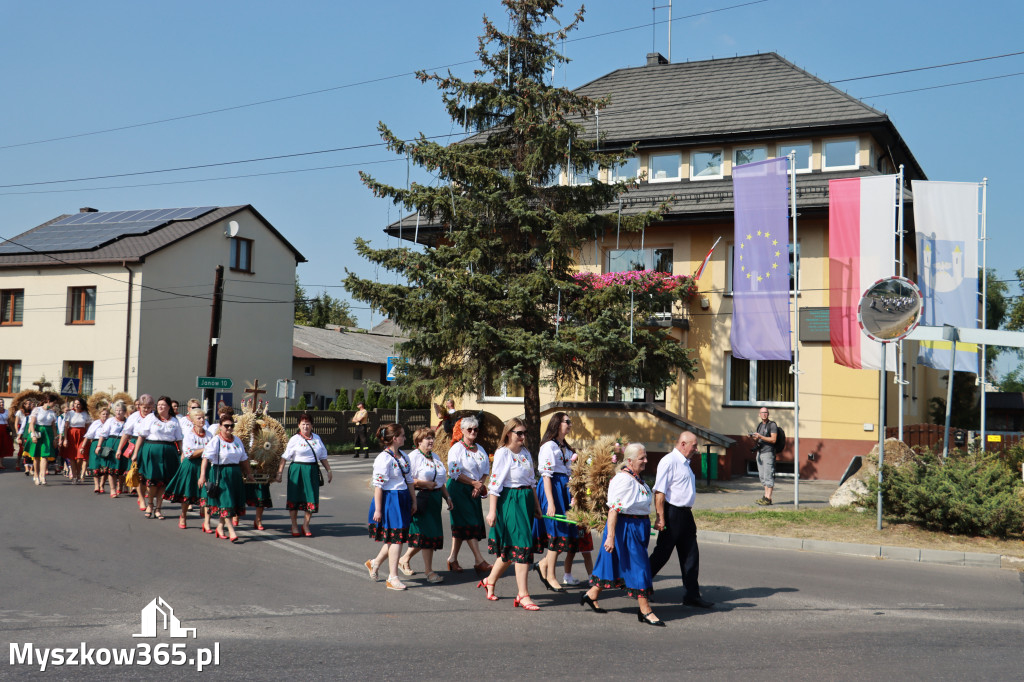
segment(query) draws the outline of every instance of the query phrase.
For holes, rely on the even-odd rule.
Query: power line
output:
[[[219,108],[172,117],[92,131],[6,145],[0,145],[0,150],[41,144],[116,132],[211,115],[327,93],[336,91],[415,75],[418,71],[432,71],[466,65],[479,62],[477,58],[435,66],[334,86],[242,104]],[[769,0],[753,0],[753,1],[655,22],[659,24],[688,19],[767,2]],[[651,23],[609,31],[588,36],[580,36],[564,41],[571,43],[651,27]]]

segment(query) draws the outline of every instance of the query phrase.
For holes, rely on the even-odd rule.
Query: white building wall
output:
[[[207,353],[215,270],[218,265],[224,265],[224,299],[216,376],[233,379],[233,405],[240,406],[247,383],[259,378],[261,386],[290,377],[294,304],[295,254],[253,214],[245,211],[210,226],[150,256],[144,265],[146,288],[141,294],[144,299],[139,361],[142,392],[165,394],[182,401],[202,394],[196,387],[196,376],[206,376]],[[232,220],[239,223],[238,237],[253,240],[253,273],[230,270],[230,241],[225,235],[225,226]],[[172,298],[157,289],[195,295],[201,298]]]

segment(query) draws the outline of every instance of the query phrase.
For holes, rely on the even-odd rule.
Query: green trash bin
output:
[[[701,456],[701,463],[703,478],[706,480],[717,480],[718,474],[718,457],[716,453],[704,451]]]

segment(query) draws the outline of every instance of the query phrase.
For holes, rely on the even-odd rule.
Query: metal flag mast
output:
[[[897,230],[899,242],[899,273],[900,277],[905,277],[904,222],[904,165],[900,164],[897,176],[898,189],[897,212]],[[904,364],[904,352],[903,339],[897,341],[896,373],[895,382],[899,387],[897,392],[898,402],[898,439],[903,442],[904,434],[904,404],[903,387],[909,383],[905,378],[903,371]]]
[[[981,185],[982,191],[980,231],[980,238],[982,250],[982,294],[981,317],[981,330],[987,329],[987,228],[986,224],[987,196],[987,178],[983,178]],[[987,443],[986,414],[987,372],[987,346],[983,343],[980,347],[980,371],[979,375],[980,395],[980,451],[985,452]]]
[[[789,369],[794,378],[794,507],[799,510],[800,452],[799,404],[799,347],[800,343],[799,332],[800,328],[799,307],[800,260],[797,236],[797,219],[795,157],[795,150],[791,150],[788,155],[790,175],[790,197],[792,228],[792,244],[794,261],[793,270],[794,279],[792,289],[794,317],[793,349],[793,363]]]

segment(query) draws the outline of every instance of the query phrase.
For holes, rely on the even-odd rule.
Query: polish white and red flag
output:
[[[714,250],[721,240],[720,236],[714,243],[707,253],[704,259],[694,275],[694,281],[699,281],[702,274],[707,265],[710,260]]]
[[[881,344],[863,334],[858,319],[858,308],[863,293],[878,280],[895,275],[896,241],[896,207],[897,175],[829,180],[829,295],[831,344],[835,363],[857,369],[881,369]],[[896,352],[889,352],[886,359],[887,370],[896,371]]]

